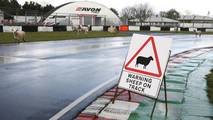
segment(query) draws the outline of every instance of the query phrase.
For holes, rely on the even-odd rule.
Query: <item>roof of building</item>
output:
[[[185,15],[181,16],[178,20],[213,20],[213,18],[208,16],[192,15]]]
[[[179,21],[167,18],[164,17],[152,16],[150,17],[144,21],[147,22],[160,22],[173,23],[178,23]],[[139,22],[139,20],[137,19],[134,19],[130,21],[134,22]]]
[[[147,20],[146,18],[146,22],[161,22],[174,23],[178,23],[179,21],[167,18],[164,17],[153,16],[149,17]]]

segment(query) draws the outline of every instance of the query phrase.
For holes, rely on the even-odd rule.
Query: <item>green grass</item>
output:
[[[59,40],[76,39],[91,38],[108,37],[113,37],[124,36],[128,36],[127,34],[121,33],[117,33],[101,32],[88,32],[87,34],[83,33],[79,33],[79,34],[75,32],[27,32],[26,35],[26,41],[28,42],[45,41],[52,41]],[[14,43],[16,42],[13,38],[13,34],[11,33],[0,33],[0,44],[10,43]]]
[[[144,34],[159,33],[163,33],[180,34],[195,34],[192,32],[187,32],[181,31],[177,32],[167,31],[131,31],[127,32],[120,32],[116,33],[102,32],[88,32],[88,34],[81,33],[77,34],[76,32],[27,32],[26,35],[26,41],[29,42],[46,41],[55,41],[60,40],[77,39],[92,38],[109,37],[118,37],[131,36],[133,32],[134,33],[140,33]],[[0,32],[0,44],[12,43],[16,43],[16,42],[13,38],[13,34],[11,33],[6,33]],[[213,32],[206,32],[202,34],[213,34]]]
[[[206,76],[207,83],[207,87],[209,88],[207,88],[208,96],[208,97],[211,103],[213,103],[213,70],[212,68],[210,72],[212,72]]]

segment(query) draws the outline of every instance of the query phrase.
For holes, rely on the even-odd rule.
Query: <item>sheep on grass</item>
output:
[[[117,31],[116,27],[115,26],[111,26],[108,28],[108,32],[112,33],[116,33]]]
[[[85,32],[83,33],[87,34],[89,30],[89,26],[85,26],[80,25],[76,26],[73,26],[73,31],[78,33],[79,35],[79,32]]]
[[[15,32],[13,28],[12,32],[13,30],[13,34],[14,40],[17,40],[19,44],[20,41],[27,42],[25,41],[25,37],[26,33],[23,31],[15,30]]]

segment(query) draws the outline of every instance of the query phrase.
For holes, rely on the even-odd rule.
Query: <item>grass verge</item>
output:
[[[206,74],[207,86],[208,88],[207,89],[208,97],[211,103],[213,103],[213,69],[211,69],[210,73],[211,71],[211,73],[207,75]]]
[[[83,33],[79,33],[79,34],[75,32],[27,32],[26,35],[26,41],[29,42],[46,41],[53,41],[60,40],[75,39],[92,38],[109,37],[117,37],[122,36],[120,37],[127,36],[129,35],[122,33],[117,33],[101,32],[88,32],[87,34]],[[0,33],[0,44],[10,43],[14,43],[16,42],[13,38],[13,34],[11,33]]]
[[[76,39],[93,38],[110,37],[119,37],[130,36],[134,33],[143,34],[150,34],[154,33],[165,34],[194,34],[193,32],[179,31],[178,32],[172,31],[138,31],[120,32],[116,33],[102,32],[97,32],[91,31],[93,32],[88,32],[88,34],[81,33],[77,34],[76,32],[27,32],[26,34],[26,38],[27,42],[47,41],[54,41],[63,40]],[[15,43],[17,42],[13,39],[13,35],[12,33],[8,33],[0,32],[0,44]],[[213,32],[205,32],[202,34],[213,34]]]

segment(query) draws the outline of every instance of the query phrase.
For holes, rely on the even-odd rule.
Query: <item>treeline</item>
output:
[[[126,22],[126,24],[128,24],[127,22],[131,22],[132,19],[132,21],[136,20],[142,25],[143,22],[147,19],[152,16],[159,16],[168,18],[176,20],[180,17],[180,13],[176,10],[175,9],[171,9],[167,11],[161,11],[158,13],[154,13],[153,8],[148,4],[147,3],[143,4],[141,4],[143,3],[139,4],[123,8],[121,12],[121,20]]]
[[[5,20],[6,19],[10,19],[11,16],[11,20],[13,15],[39,15],[37,16],[43,15],[50,11],[50,10],[54,9],[54,6],[50,5],[52,4],[48,4],[44,6],[43,6],[40,4],[36,2],[31,1],[29,2],[26,1],[24,4],[25,5],[21,5],[16,1],[18,0],[0,0],[0,11],[1,9],[4,13]]]

